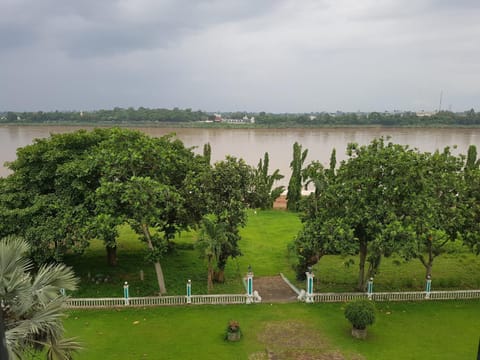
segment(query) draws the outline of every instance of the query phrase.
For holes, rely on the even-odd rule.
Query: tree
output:
[[[167,293],[160,259],[167,252],[176,233],[197,223],[204,214],[206,207],[194,207],[188,206],[192,182],[189,181],[205,166],[203,158],[197,157],[178,140],[174,140],[169,136],[158,138],[151,138],[137,131],[114,129],[110,137],[100,145],[90,161],[103,171],[95,195],[98,214],[105,214],[109,217],[119,219],[118,222],[127,221],[146,243],[149,249],[148,261],[154,262],[160,293]]]
[[[234,258],[241,255],[241,252],[237,242],[241,239],[239,232],[239,228],[245,226],[246,222],[246,215],[247,199],[251,188],[252,170],[250,166],[246,164],[244,160],[236,158],[228,155],[225,160],[215,163],[210,172],[204,174],[203,186],[206,192],[206,196],[204,200],[207,204],[208,212],[214,215],[219,223],[225,224],[225,229],[227,241],[222,244],[220,253],[218,257],[217,266],[215,273],[215,281],[220,282],[224,282],[224,271],[228,258]]]
[[[287,198],[287,209],[293,211],[297,211],[299,203],[301,198],[302,184],[302,169],[303,165],[308,153],[307,149],[302,152],[302,146],[296,142],[295,142],[293,146],[293,158],[290,167],[292,170],[291,178],[290,178],[288,186]]]
[[[35,276],[31,274],[34,264],[25,256],[29,249],[28,243],[18,238],[8,237],[0,240],[0,324],[4,325],[6,345],[10,359],[23,359],[30,358],[30,355],[46,352],[46,359],[71,359],[72,354],[82,347],[73,339],[63,337],[64,331],[62,320],[64,309],[65,296],[61,295],[60,289],[75,290],[78,282],[71,270],[62,264],[41,266]],[[5,355],[0,353],[3,359],[9,359]]]
[[[82,130],[73,133],[53,135],[47,139],[36,140],[33,144],[17,150],[17,159],[7,165],[14,172],[2,181],[0,196],[0,236],[12,234],[21,235],[30,245],[33,258],[39,263],[52,259],[60,260],[66,248],[81,252],[88,245],[87,225],[94,215],[91,197],[99,183],[99,174],[85,160],[98,144],[108,137],[109,130],[99,129],[91,132]]]
[[[395,249],[396,241],[403,237],[402,206],[406,198],[415,194],[418,180],[416,163],[417,157],[416,153],[406,147],[390,143],[386,144],[383,139],[376,139],[366,146],[360,146],[350,143],[346,151],[350,158],[341,163],[335,175],[332,168],[325,170],[317,165],[309,170],[310,177],[316,181],[316,192],[307,199],[304,220],[304,228],[298,237],[297,249],[313,249],[315,257],[309,255],[310,250],[303,254],[298,250],[299,258],[309,258],[306,265],[309,265],[326,252],[334,252],[346,254],[358,253],[359,257],[359,267],[357,289],[363,291],[366,286],[366,280],[378,271],[381,257],[390,255]],[[370,265],[367,270],[366,263]]]
[[[353,236],[353,232],[346,224],[341,221],[334,221],[328,220],[330,210],[336,199],[335,195],[326,191],[327,187],[333,185],[335,181],[335,169],[336,165],[335,150],[331,153],[330,168],[326,170],[319,162],[314,161],[307,166],[302,172],[302,176],[306,189],[313,184],[314,190],[301,201],[301,208],[304,212],[302,219],[305,225],[295,238],[292,247],[297,255],[297,261],[294,267],[299,280],[305,280],[305,274],[309,267],[317,263],[325,255],[338,253],[349,241]],[[344,252],[349,252],[348,248],[343,248]],[[325,219],[321,221],[315,221],[318,219]]]
[[[466,213],[462,211],[464,199],[465,187],[463,168],[464,163],[462,158],[452,155],[449,148],[445,148],[442,152],[425,153],[420,156],[417,164],[418,178],[414,196],[407,197],[403,210],[404,216],[403,221],[404,227],[409,234],[408,241],[402,242],[402,253],[407,259],[411,257],[419,259],[426,271],[425,277],[431,276],[434,259],[443,253],[443,249],[448,242],[455,241],[460,233],[464,231],[467,220]]]
[[[203,149],[203,157],[204,157],[207,164],[210,165],[211,159],[211,147],[210,143],[205,143]]]
[[[479,162],[477,159],[477,150],[475,145],[470,145],[468,149],[466,162],[465,167],[465,171],[471,171],[479,168]]]
[[[464,169],[464,174],[466,189],[462,195],[463,199],[462,204],[462,212],[465,216],[466,221],[465,222],[462,237],[464,242],[474,253],[479,254],[480,252],[480,165],[480,160],[477,160],[477,150],[475,145],[471,145],[468,150],[467,158]]]
[[[97,190],[97,195],[104,200],[106,212],[111,211],[111,214],[122,214],[124,219],[129,222],[131,226],[141,237],[146,243],[150,251],[148,256],[148,260],[154,263],[160,294],[167,293],[163,271],[160,262],[160,258],[167,252],[168,244],[168,236],[164,233],[164,238],[157,233],[152,233],[151,229],[161,229],[173,224],[169,223],[169,219],[174,218],[178,216],[177,212],[181,211],[181,199],[174,189],[158,182],[148,177],[138,177],[132,176],[129,180],[120,183],[110,182],[104,182],[101,187]]]
[[[116,227],[128,220],[151,250],[150,260],[158,259],[165,252],[164,244],[171,245],[171,241],[177,232],[199,222],[205,213],[206,206],[201,200],[192,206],[188,204],[196,175],[203,172],[206,167],[204,159],[185,147],[182,142],[171,137],[151,138],[137,131],[113,128],[88,132],[84,131],[52,136],[19,150],[17,159],[9,165],[14,174],[0,181],[0,235],[21,234],[31,245],[32,253],[38,263],[61,258],[65,251],[70,250],[81,252],[93,236],[105,241],[108,262],[116,264]],[[159,280],[163,293],[165,289],[163,280]],[[157,273],[161,279],[159,268],[156,264]],[[151,235],[150,228],[156,229]],[[156,242],[158,236],[163,239]]]
[[[268,175],[269,165],[269,156],[267,151],[264,155],[263,161],[260,159],[256,169],[253,170],[252,187],[249,197],[248,202],[251,207],[265,209],[272,208],[274,202],[283,192],[285,188],[281,186],[273,188],[275,182],[282,179],[284,176],[280,174],[279,170],[277,168],[272,174]]]
[[[197,247],[200,251],[203,257],[206,259],[208,268],[207,283],[209,293],[213,289],[214,269],[218,262],[223,248],[229,245],[228,239],[226,235],[226,224],[218,221],[218,219],[213,215],[205,216],[202,221],[201,228],[197,244]]]

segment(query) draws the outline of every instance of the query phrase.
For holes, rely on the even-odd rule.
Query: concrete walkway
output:
[[[262,299],[262,302],[278,303],[293,302],[297,301],[297,295],[283,279],[279,274],[278,276],[255,277],[253,283],[253,288],[258,292]]]

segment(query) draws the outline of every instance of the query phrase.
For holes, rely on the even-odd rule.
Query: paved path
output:
[[[280,275],[275,276],[254,277],[253,286],[254,290],[258,291],[258,292],[262,299],[262,302],[293,302],[297,301],[297,295],[285,282]]]

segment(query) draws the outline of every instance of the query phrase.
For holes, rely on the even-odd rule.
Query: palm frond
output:
[[[32,284],[32,295],[37,298],[41,304],[45,304],[58,296],[61,288],[71,291],[77,289],[78,280],[70,268],[62,264],[50,264],[48,265],[42,265],[39,270]]]
[[[32,264],[30,260],[23,255],[28,252],[29,246],[27,242],[19,237],[9,236],[0,240],[0,282],[9,281],[13,275],[14,277],[19,273],[26,273],[32,269]]]
[[[47,360],[72,360],[71,354],[79,351],[83,349],[83,345],[74,338],[64,338],[60,339],[54,343],[46,344],[47,352]]]

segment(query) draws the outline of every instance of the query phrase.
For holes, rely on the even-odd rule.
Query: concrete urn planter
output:
[[[234,342],[235,341],[239,341],[241,338],[241,332],[239,331],[237,332],[228,332],[227,335],[227,340],[230,341]]]
[[[226,328],[225,340],[233,342],[238,341],[241,339],[241,332],[240,327],[238,321],[232,320],[228,323],[227,330]]]
[[[367,329],[359,329],[352,327],[352,329],[351,333],[353,337],[359,339],[363,340],[366,339],[367,335]]]

